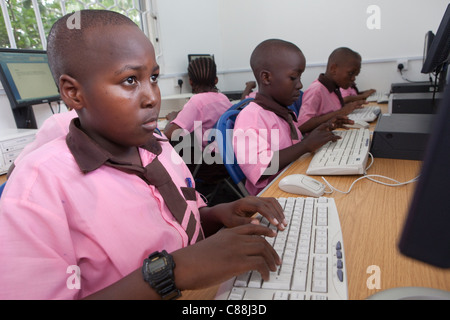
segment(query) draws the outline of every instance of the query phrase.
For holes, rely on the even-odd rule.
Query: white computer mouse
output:
[[[325,185],[318,181],[306,175],[300,174],[293,174],[282,178],[278,185],[280,189],[286,192],[301,195],[316,197],[320,197],[324,193],[325,189]]]
[[[348,128],[354,128],[358,129],[361,128],[365,128],[363,129],[369,128],[369,123],[365,122],[367,121],[359,120],[354,120],[353,119],[354,123],[353,125],[347,124],[344,125]]]

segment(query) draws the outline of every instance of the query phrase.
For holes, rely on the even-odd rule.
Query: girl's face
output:
[[[338,86],[344,89],[348,89],[355,81],[356,77],[359,75],[361,67],[361,60],[353,58],[347,62],[341,65],[335,65],[333,79]]]
[[[306,61],[304,56],[301,51],[285,49],[279,52],[280,57],[276,58],[272,64],[270,74],[270,85],[266,87],[267,94],[272,97],[275,101],[284,106],[288,106],[294,103],[300,97],[300,91],[303,87],[301,80],[301,76],[305,69],[306,65]]]
[[[95,141],[104,147],[114,155],[126,154],[131,147],[143,145],[150,140],[156,127],[161,103],[159,86],[158,85],[159,67],[156,62],[154,49],[149,40],[137,26],[122,26],[116,27],[109,26],[102,31],[96,30],[90,35],[93,55],[97,56],[93,65],[89,76],[82,82],[83,92],[83,108],[79,110],[79,114],[82,127]]]

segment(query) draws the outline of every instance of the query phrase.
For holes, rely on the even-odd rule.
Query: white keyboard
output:
[[[389,93],[377,92],[375,92],[366,99],[367,102],[387,103],[389,100]]]
[[[367,106],[363,108],[359,109],[355,109],[353,112],[348,115],[348,118],[355,121],[356,120],[361,120],[367,122],[372,122],[376,120],[381,111],[380,107],[379,106],[375,106],[371,105],[373,106]]]
[[[305,300],[348,299],[348,291],[342,233],[337,209],[333,198],[307,198],[299,197],[297,198],[277,198],[283,208],[288,225],[285,231],[278,231],[275,238],[266,237],[267,241],[274,247],[282,260],[282,264],[276,272],[272,272],[269,281],[262,280],[261,275],[256,270],[237,276],[222,284],[219,289],[216,298],[222,300],[276,300],[280,299],[289,300]],[[262,224],[270,225],[266,218],[260,217]],[[270,226],[276,231],[276,227]]]
[[[309,175],[343,175],[364,174],[368,157],[370,144],[370,133],[369,129],[353,129],[341,131],[334,131],[335,134],[343,137],[335,142],[329,142],[318,149],[314,155],[306,172]]]

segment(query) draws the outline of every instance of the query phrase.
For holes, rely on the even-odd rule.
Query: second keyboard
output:
[[[351,129],[353,130],[334,131],[334,134],[341,136],[341,139],[335,142],[329,142],[316,151],[306,172],[309,175],[343,175],[364,174],[366,167],[370,145],[370,133],[369,129]]]

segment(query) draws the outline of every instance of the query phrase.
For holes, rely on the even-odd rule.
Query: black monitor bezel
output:
[[[212,54],[188,54],[188,63],[189,63],[194,60],[198,58],[209,58],[213,60],[214,62],[215,58],[214,60],[214,55]]]
[[[54,96],[41,97],[36,99],[32,99],[25,101],[21,102],[17,101],[10,83],[2,67],[0,65],[0,79],[2,83],[4,89],[10,102],[12,109],[22,108],[44,103],[49,103],[62,100],[59,94]],[[47,54],[46,50],[21,49],[0,48],[0,52],[18,53],[37,54]],[[58,91],[58,88],[55,83],[55,85]]]
[[[444,14],[434,38],[430,48],[427,53],[427,56],[423,64],[422,68],[421,73],[427,74],[432,73],[439,73],[442,69],[447,61],[450,53],[450,4],[449,4]]]

